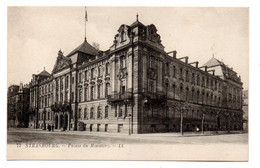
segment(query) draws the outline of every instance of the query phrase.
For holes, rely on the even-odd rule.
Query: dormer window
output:
[[[121,33],[121,42],[124,42],[126,39],[126,34],[123,30]]]

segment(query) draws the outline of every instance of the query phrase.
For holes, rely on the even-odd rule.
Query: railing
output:
[[[108,100],[108,102],[112,102],[121,101],[128,100],[132,98],[132,96],[131,92],[127,92],[123,93],[117,93],[111,94],[107,96]]]

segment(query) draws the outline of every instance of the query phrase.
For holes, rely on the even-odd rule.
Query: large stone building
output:
[[[7,96],[7,113],[8,123],[7,121],[8,127],[28,127],[28,126],[29,117],[28,119],[29,113],[29,89],[27,85],[24,86],[22,83],[19,85],[13,85],[9,86]]]
[[[117,132],[144,133],[178,131],[182,128],[185,131],[192,131],[200,129],[209,130],[242,130],[242,82],[236,72],[214,57],[202,66],[197,62],[189,62],[188,57],[177,58],[177,51],[165,52],[155,25],[144,25],[137,19],[133,24],[120,26],[114,38],[113,44],[107,51],[100,51],[91,46],[86,40],[66,56],[62,51],[59,51],[52,73],[44,71],[37,75],[33,75],[30,87],[31,108],[35,115],[33,121],[35,128],[45,128],[47,124],[54,125],[55,129]]]

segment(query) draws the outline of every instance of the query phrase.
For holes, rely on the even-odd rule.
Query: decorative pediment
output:
[[[60,50],[58,54],[58,56],[56,60],[56,62],[54,66],[53,72],[55,72],[65,68],[65,67],[69,67],[71,64],[71,60],[63,55],[62,51]]]

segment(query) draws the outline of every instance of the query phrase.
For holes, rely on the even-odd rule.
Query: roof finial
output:
[[[44,66],[44,70],[45,72],[45,68]]]
[[[86,5],[85,7],[85,41],[87,41],[86,34],[86,22],[88,21],[87,12]]]
[[[136,16],[137,22],[138,20],[138,15],[139,17],[138,12]]]

